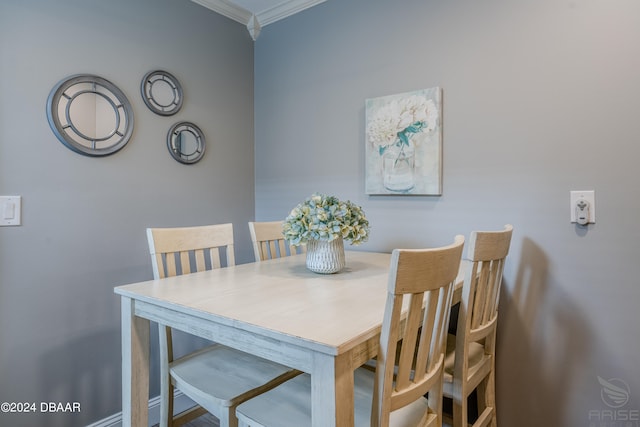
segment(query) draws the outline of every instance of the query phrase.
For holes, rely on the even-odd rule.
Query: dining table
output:
[[[119,286],[113,290],[121,297],[123,426],[147,427],[149,390],[150,322],[154,322],[286,365],[311,375],[312,427],[354,426],[354,370],[376,355],[385,307],[391,254],[378,252],[346,251],[346,267],[337,274],[316,274],[306,268],[304,254],[285,257]],[[459,299],[463,274],[462,267],[456,282],[455,298]]]

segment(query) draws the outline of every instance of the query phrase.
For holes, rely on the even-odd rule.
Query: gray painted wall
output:
[[[187,1],[171,0],[100,1],[0,1],[0,194],[23,195],[23,227],[0,228],[0,401],[80,401],[83,412],[71,415],[0,415],[1,425],[81,426],[120,411],[119,305],[112,286],[151,278],[143,228],[234,221],[239,263],[252,260],[246,222],[254,216],[253,103],[255,98],[255,210],[257,220],[283,219],[291,207],[313,191],[332,193],[364,205],[372,224],[372,237],[362,250],[440,245],[449,242],[454,234],[515,224],[515,233],[501,303],[498,379],[499,421],[506,426],[586,426],[606,408],[596,376],[624,379],[632,394],[624,410],[640,410],[638,284],[632,265],[638,256],[637,169],[640,100],[640,4],[633,0],[611,2],[542,0],[465,2],[354,0],[347,2],[333,0],[265,28],[255,45],[255,95],[253,89],[253,44],[243,27]],[[364,99],[433,86],[444,89],[444,194],[440,197],[369,197],[364,194]],[[136,121],[133,139],[124,150],[108,158],[92,159],[73,154],[55,139],[46,122],[44,107],[50,88],[62,78],[80,72],[99,74],[117,84],[132,101]],[[140,77],[155,67],[175,73],[185,88],[185,105],[178,115],[167,119],[149,112],[138,95]],[[166,129],[177,120],[191,120],[202,127],[208,139],[208,153],[200,164],[184,167],[170,158],[164,145]],[[569,223],[569,190],[595,189],[598,223],[583,231]]]
[[[0,194],[23,196],[23,226],[0,229],[0,402],[53,402],[81,402],[81,414],[0,414],[0,425],[69,427],[88,424],[121,411],[119,301],[112,291],[115,285],[151,279],[152,275],[144,229],[149,226],[176,226],[234,222],[237,262],[253,261],[247,222],[254,216],[253,115],[253,43],[243,26],[186,0],[25,0],[0,1]],[[107,158],[89,158],[74,153],[59,143],[46,122],[45,105],[50,89],[60,80],[76,73],[98,74],[123,89],[133,107],[136,122],[132,139],[122,151]],[[146,72],[160,68],[172,72],[182,83],[186,102],[176,116],[160,117],[146,108],[140,95],[139,83]],[[207,139],[207,151],[201,163],[191,166],[181,165],[169,156],[165,140],[169,127],[182,119],[199,124]],[[160,392],[154,375],[151,387],[152,396]]]
[[[501,300],[498,372],[499,421],[502,426],[576,426],[600,425],[597,418],[606,411],[597,377],[622,379],[630,386],[631,398],[622,411],[640,411],[640,336],[638,332],[640,289],[635,268],[639,251],[638,147],[640,100],[640,3],[635,0],[603,1],[526,0],[516,1],[332,0],[265,28],[255,46],[256,219],[263,220],[282,219],[294,205],[316,190],[351,199],[364,207],[372,225],[371,239],[361,250],[389,250],[395,247],[433,246],[448,243],[457,232],[467,235],[472,229],[496,229],[509,222],[516,227]],[[440,197],[369,197],[364,194],[364,99],[436,86],[444,88],[444,194]],[[583,230],[569,223],[569,190],[596,190],[597,223]],[[624,426],[620,420],[606,426]]]

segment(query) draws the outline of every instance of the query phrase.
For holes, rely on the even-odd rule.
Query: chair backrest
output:
[[[248,222],[254,250],[254,256],[256,261],[261,261],[270,259],[283,257],[296,254],[299,250],[301,254],[305,251],[305,247],[289,245],[282,232],[282,221],[272,221],[268,222]]]
[[[201,271],[211,268],[220,268],[222,264],[221,251],[224,255],[227,266],[235,265],[233,227],[231,223],[223,224],[189,227],[167,228],[147,228],[147,235],[149,247],[152,260],[154,278],[161,278]]]
[[[484,346],[484,355],[494,364],[495,344],[499,298],[505,260],[509,251],[513,227],[507,223],[502,231],[477,231],[471,233],[468,243],[468,249],[463,257],[463,261],[466,265],[466,269],[458,318],[456,334],[454,377],[454,387],[460,387],[469,380],[469,347],[471,342],[476,342]]]
[[[454,285],[459,269],[464,240],[464,236],[456,236],[453,244],[439,248],[414,250],[396,249],[392,254],[387,299],[377,359],[375,388],[372,412],[372,425],[388,426],[391,411],[401,408],[417,400],[429,392],[429,412],[437,417],[436,424],[441,421],[442,409],[442,383],[447,330]],[[409,309],[404,316],[403,303]],[[402,344],[396,355],[400,340]]]
[[[471,233],[468,244],[468,249],[463,258],[467,265],[458,320],[458,331],[462,332],[468,341],[478,341],[495,332],[500,291],[504,267],[505,259],[509,251],[513,227],[507,223],[502,231],[476,231]]]

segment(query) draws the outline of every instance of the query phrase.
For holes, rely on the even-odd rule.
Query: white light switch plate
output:
[[[589,223],[595,223],[595,191],[570,191],[570,214],[571,222],[573,223],[577,222],[576,217],[576,211],[575,206],[579,200],[584,200],[588,202],[590,206],[589,219]]]
[[[16,226],[21,225],[21,196],[0,196],[0,226]]]

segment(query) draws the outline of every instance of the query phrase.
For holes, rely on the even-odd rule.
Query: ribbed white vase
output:
[[[307,244],[306,261],[306,265],[308,269],[314,272],[324,274],[330,274],[340,272],[345,266],[345,256],[343,238],[339,237],[331,241],[319,240],[309,240]]]

